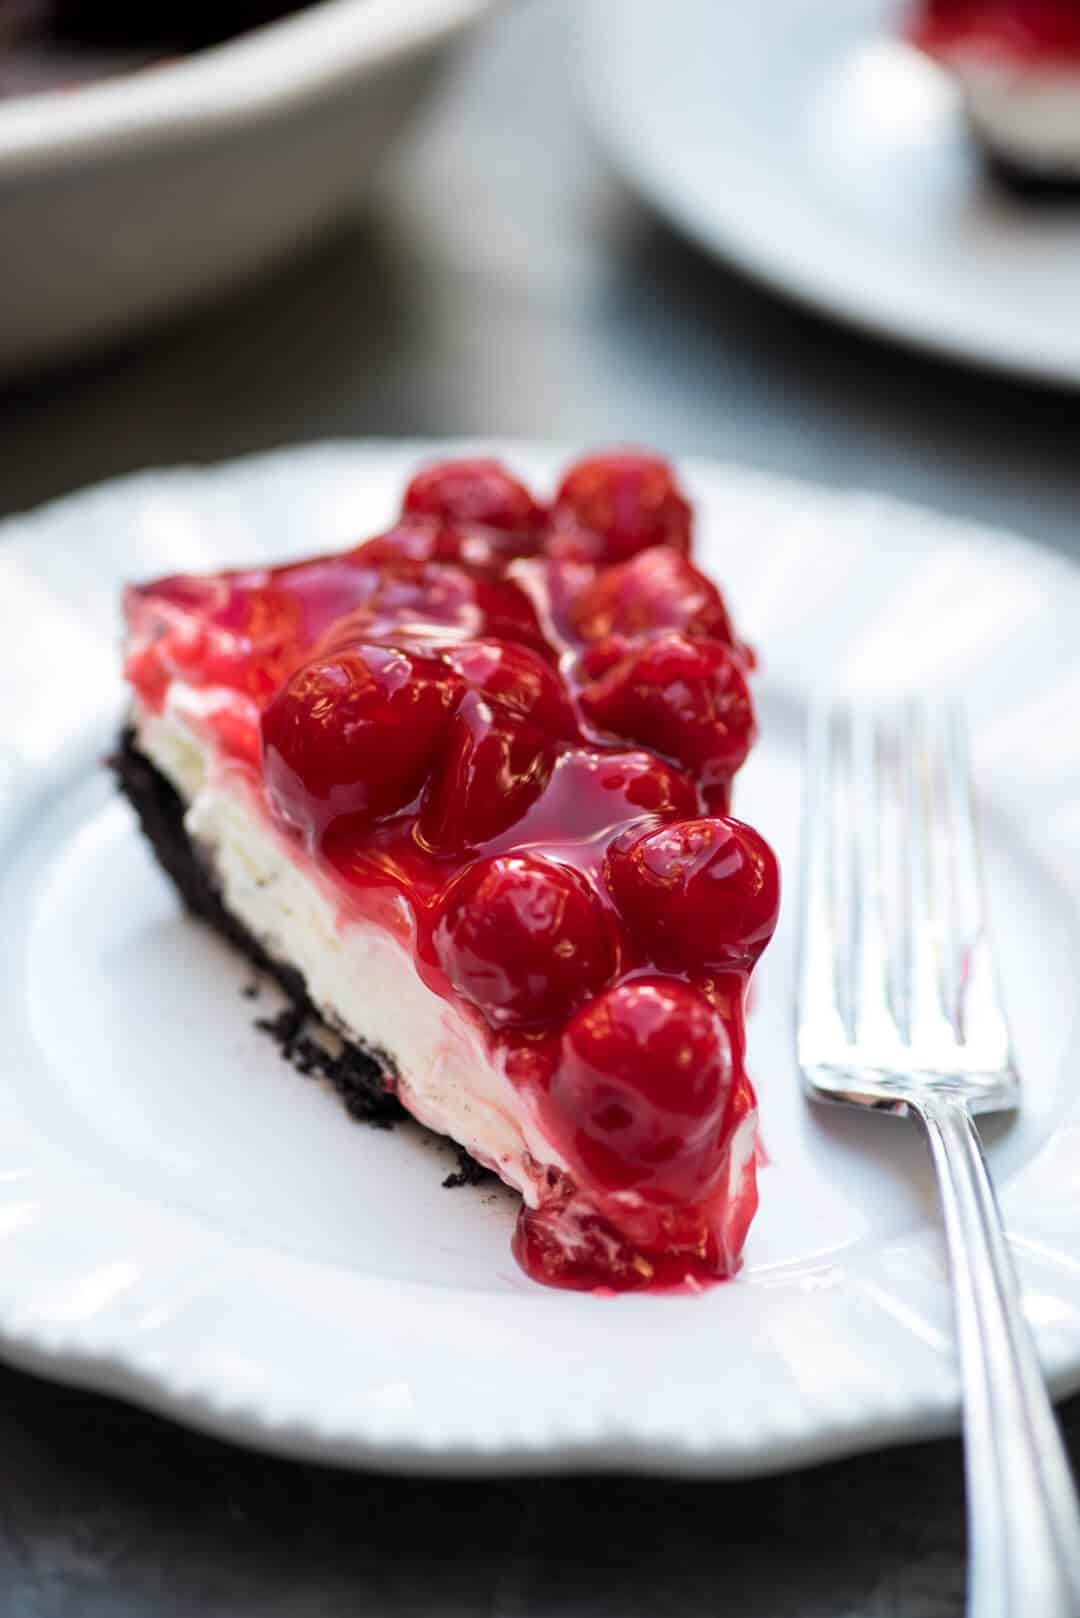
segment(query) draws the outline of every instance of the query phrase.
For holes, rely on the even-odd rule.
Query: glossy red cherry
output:
[[[499,706],[530,720],[552,736],[575,738],[578,733],[574,712],[561,681],[550,665],[536,652],[525,646],[495,639],[485,639],[448,647],[443,654],[446,660],[462,677],[468,685],[482,692]]]
[[[442,760],[423,796],[418,831],[422,844],[439,854],[452,854],[483,846],[512,826],[539,797],[550,776],[554,757],[552,740],[539,727],[486,701],[482,694],[472,691],[463,698],[449,725]]]
[[[346,815],[367,823],[397,812],[417,797],[446,734],[449,718],[464,689],[461,680],[441,662],[385,647],[362,646],[306,665],[282,689],[262,714],[261,732],[264,775],[272,811],[289,825],[316,841],[333,821]]]
[[[407,486],[402,511],[437,516],[454,523],[478,524],[507,533],[527,535],[540,529],[546,514],[525,486],[494,458],[468,458],[434,464],[421,470]]]
[[[683,817],[700,812],[697,790],[690,778],[645,751],[607,751],[583,746],[561,748],[540,797],[529,803],[517,829],[524,842],[562,848],[609,842],[616,830],[631,822],[636,836],[659,817]]]
[[[722,1022],[700,991],[677,979],[653,977],[630,980],[607,989],[576,1013],[567,1026],[549,1092],[559,1142],[573,1166],[606,1190],[644,1189],[691,1202],[705,1197],[721,1167],[722,1136],[732,1079],[731,1051]]]
[[[666,547],[654,547],[640,552],[629,561],[603,570],[577,598],[572,613],[573,629],[581,640],[595,642],[614,635],[630,638],[665,629],[678,630],[693,638],[711,638],[729,645],[735,644],[732,625],[718,589],[683,556]]]
[[[611,933],[597,897],[577,872],[529,854],[479,860],[452,886],[433,936],[438,960],[455,990],[478,1006],[494,1024],[528,1025],[560,1019],[603,986],[613,971],[614,955]]]
[[[644,744],[691,768],[698,776],[707,798],[722,791],[748,755],[755,733],[753,706],[740,658],[729,648],[713,641],[692,641],[682,634],[666,633],[629,652],[579,691],[580,706],[595,725],[616,736]],[[585,673],[595,669],[606,648],[603,642],[585,661]]]
[[[777,921],[780,893],[778,862],[764,839],[753,828],[732,819],[711,818],[675,822],[653,829],[630,844],[612,847],[607,866],[609,884],[624,917],[645,939],[658,965],[696,972],[749,971],[771,938]]]
[[[548,545],[550,554],[609,563],[622,561],[650,546],[666,545],[685,555],[690,549],[691,510],[667,461],[642,451],[609,451],[579,461],[566,472],[558,490],[551,517],[552,537]]]

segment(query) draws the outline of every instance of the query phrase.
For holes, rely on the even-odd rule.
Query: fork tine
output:
[[[947,714],[943,740],[950,851],[957,931],[957,974],[956,1015],[961,1038],[969,1055],[989,1071],[1011,1067],[1010,1039],[990,950],[977,822],[974,808],[967,729],[962,711],[954,707]]]
[[[899,1047],[901,1035],[890,1004],[890,957],[886,911],[882,812],[884,735],[882,721],[867,709],[859,707],[852,712],[850,723],[854,799],[855,909],[857,920],[853,975],[854,1030],[857,1044],[868,1047],[872,1042],[887,1052]]]
[[[825,703],[812,704],[808,717],[803,812],[803,875],[801,897],[800,956],[798,1011],[798,1047],[801,1064],[812,1066],[827,1049],[847,1039],[839,999],[839,964],[841,935],[837,910],[833,860],[833,778],[832,712]]]
[[[947,991],[945,939],[949,933],[944,902],[944,884],[938,858],[945,818],[945,800],[938,786],[937,759],[931,737],[931,726],[924,706],[913,702],[908,705],[904,728],[904,835],[906,859],[906,887],[904,968],[908,1042],[933,1065],[933,1053],[953,1047],[957,1034],[946,1008]]]

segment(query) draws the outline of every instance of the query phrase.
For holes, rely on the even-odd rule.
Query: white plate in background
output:
[[[1002,968],[1029,1100],[1022,1119],[994,1129],[991,1151],[1043,1359],[1058,1391],[1080,1386],[1080,1055],[1073,1017],[1080,918],[1080,745],[1074,720],[1080,688],[1080,572],[1033,547],[874,498],[833,494],[694,461],[683,469],[700,511],[700,551],[760,649],[762,739],[736,803],[777,844],[786,874],[786,919],[761,968],[749,1043],[769,1157],[743,1275],[698,1297],[598,1297],[544,1290],[522,1277],[509,1254],[515,1199],[490,1187],[443,1191],[448,1152],[407,1125],[387,1134],[350,1122],[334,1098],[297,1075],[251,1022],[262,1008],[241,996],[250,971],[180,909],[100,765],[123,710],[117,651],[119,590],[125,578],[287,556],[351,541],[387,521],[409,469],[434,446],[372,443],[289,451],[211,469],[140,474],[0,526],[0,679],[5,715],[0,757],[0,1354],[43,1374],[100,1388],[259,1448],[344,1463],[449,1474],[596,1467],[734,1477],[952,1428],[959,1411],[943,1251],[920,1133],[900,1121],[808,1108],[797,1089],[790,1037],[801,713],[807,689],[824,675],[879,694],[926,682],[962,687],[970,697]],[[513,445],[506,455],[546,487],[562,456]]]
[[[585,37],[588,97],[596,127],[617,165],[646,200],[701,246],[737,264],[772,287],[865,328],[945,354],[1033,378],[1080,385],[1080,323],[1076,296],[1080,266],[1080,204],[1023,202],[1000,189],[984,174],[947,76],[898,37],[904,6],[893,0],[778,0],[768,5],[742,5],[739,0],[681,0],[669,7],[646,0],[591,0]]]

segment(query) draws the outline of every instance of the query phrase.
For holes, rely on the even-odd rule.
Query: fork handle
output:
[[[1067,1457],[1029,1331],[1023,1316],[1015,1273],[979,1137],[967,1104],[954,1096],[921,1097],[915,1106],[927,1129],[941,1193],[950,1263],[963,1390],[969,1557],[968,1618],[1080,1618],[1080,1509]]]

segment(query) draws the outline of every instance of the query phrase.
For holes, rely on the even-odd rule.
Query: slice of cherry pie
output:
[[[1072,194],[1080,182],[1080,3],[1076,0],[913,0],[908,30],[913,40],[943,65],[957,84],[968,122],[995,170],[1014,186],[1031,193]]]
[[[367,1109],[401,1106],[500,1175],[523,1196],[514,1250],[529,1275],[558,1286],[624,1289],[715,1279],[733,1273],[756,1205],[756,1107],[744,1066],[743,1009],[749,975],[776,922],[777,863],[758,833],[729,817],[731,782],[754,741],[750,651],[738,640],[718,590],[690,561],[691,511],[669,467],[648,454],[595,455],[571,468],[547,507],[496,462],[471,459],[425,468],[408,485],[400,518],[388,532],[347,552],[279,567],[167,578],[128,589],[126,671],[134,693],[128,731],[114,764],[163,863],[189,904],[280,977],[298,1003],[311,1007],[344,1038],[347,1088]]]

